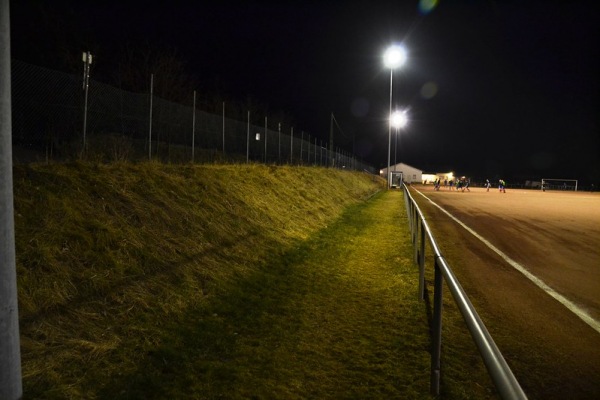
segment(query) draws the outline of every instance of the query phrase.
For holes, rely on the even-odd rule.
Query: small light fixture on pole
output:
[[[90,67],[92,63],[92,55],[89,51],[82,54],[82,60],[84,64],[83,75],[83,82],[82,87],[84,91],[84,104],[83,127],[83,153],[85,153],[86,147],[87,116],[88,96],[89,87],[89,83]]]
[[[389,115],[393,114],[392,113],[393,73],[394,69],[402,66],[405,62],[407,57],[405,49],[401,46],[397,45],[391,45],[386,51],[384,55],[384,63],[385,67],[390,68],[390,106]],[[391,145],[391,124],[389,124],[388,133],[388,153],[387,172],[388,190],[391,186],[390,171]]]

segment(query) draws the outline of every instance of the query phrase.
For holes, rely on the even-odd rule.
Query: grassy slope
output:
[[[166,325],[184,316],[187,310],[204,307],[210,298],[225,292],[232,283],[253,273],[257,265],[302,241],[340,215],[344,208],[375,191],[378,185],[362,174],[304,168],[252,166],[169,166],[154,164],[89,165],[88,164],[16,167],[15,172],[15,205],[20,307],[25,387],[33,397],[41,393],[93,397],[94,382],[107,382],[115,373],[126,374],[140,367],[150,350],[160,344]]]
[[[35,165],[15,168],[15,208],[24,387],[27,398],[428,398],[428,343],[425,309],[415,300],[416,274],[410,260],[410,245],[398,192],[389,192],[368,203],[361,201],[380,188],[382,183],[364,174],[314,168],[245,165],[213,166],[172,166],[155,164],[75,165]],[[467,359],[464,364],[453,362],[445,377],[445,398],[487,398],[487,389],[472,390],[482,371],[474,372]]]

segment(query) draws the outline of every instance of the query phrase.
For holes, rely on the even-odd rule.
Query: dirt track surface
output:
[[[410,191],[425,215],[442,251],[519,381],[530,399],[600,399],[600,333],[529,280],[481,241],[415,191],[419,191],[447,211],[561,295],[574,303],[596,321],[600,321],[600,193],[511,190],[501,193],[497,189],[470,188],[470,193],[445,190],[434,191],[432,186],[415,185]]]

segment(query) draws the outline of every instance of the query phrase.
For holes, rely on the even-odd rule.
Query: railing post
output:
[[[418,261],[419,265],[419,300],[424,300],[425,296],[424,292],[425,284],[425,230],[423,225],[421,225],[420,236],[420,256]]]
[[[442,316],[442,299],[443,277],[442,273],[438,264],[439,257],[436,256],[434,264],[435,271],[434,282],[434,298],[432,324],[432,342],[431,365],[430,393],[433,395],[439,395],[440,388],[441,352]]]
[[[413,207],[412,202],[409,201],[408,204],[407,211],[407,215],[409,223],[409,227],[411,234],[414,226],[413,215],[412,211]]]
[[[416,266],[418,264],[418,260],[419,256],[418,252],[419,246],[417,245],[417,241],[418,233],[419,229],[423,229],[422,222],[418,215],[416,217],[415,226],[412,233],[413,256],[413,262]]]
[[[413,216],[412,218],[415,223],[414,223],[412,231],[412,244],[415,245],[416,243],[416,239],[418,227],[419,216],[415,207],[413,207]]]

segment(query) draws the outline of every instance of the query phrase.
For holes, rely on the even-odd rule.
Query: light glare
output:
[[[400,129],[406,126],[408,122],[408,118],[406,112],[407,111],[396,111],[391,115],[390,120],[391,126],[397,129]]]
[[[394,69],[403,65],[407,57],[405,49],[402,46],[394,45],[387,49],[384,55],[384,65],[388,68]]]

